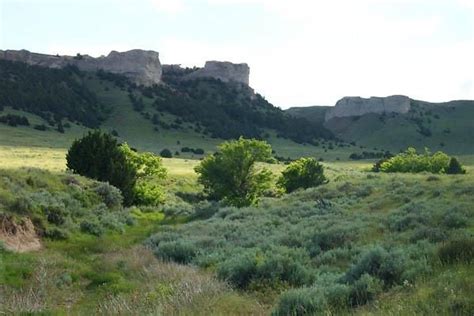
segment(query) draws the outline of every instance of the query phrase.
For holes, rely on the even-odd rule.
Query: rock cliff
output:
[[[149,85],[161,83],[162,69],[158,52],[135,49],[124,52],[111,51],[108,56],[103,56],[96,58],[87,55],[69,56],[49,55],[30,52],[26,50],[17,51],[13,50],[0,51],[0,59],[23,62],[34,65],[52,68],[61,68],[70,65],[75,65],[80,69],[86,71],[95,71],[101,69],[108,72],[124,75],[128,77],[138,84]]]
[[[372,97],[368,99],[359,97],[345,97],[338,101],[335,106],[326,112],[325,119],[327,121],[333,118],[340,117],[359,116],[370,113],[406,113],[410,110],[410,98],[400,95],[394,95],[396,96],[382,97]]]
[[[201,68],[187,75],[185,79],[191,79],[207,77],[212,78],[219,79],[225,82],[234,82],[241,83],[248,86],[249,84],[249,80],[250,68],[246,63],[236,64],[230,62],[210,61],[206,61],[204,68]]]

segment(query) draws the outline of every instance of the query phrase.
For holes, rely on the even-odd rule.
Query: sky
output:
[[[474,99],[474,0],[79,0],[0,0],[0,49],[25,49],[36,52],[56,54],[88,54],[92,56],[106,55],[112,50],[122,51],[137,48],[159,51],[161,64],[181,64],[185,66],[203,66],[206,60],[217,60],[248,63],[251,70],[250,85],[275,105],[284,108],[294,106],[333,105],[343,96],[385,96],[402,93],[416,99],[437,102],[459,99]]]

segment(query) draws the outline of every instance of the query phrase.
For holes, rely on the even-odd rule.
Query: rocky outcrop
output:
[[[162,69],[158,52],[136,49],[124,52],[111,51],[108,56],[103,56],[96,58],[87,55],[69,56],[50,55],[34,53],[24,50],[17,51],[13,50],[0,51],[0,59],[23,62],[34,65],[52,68],[61,68],[70,65],[75,65],[80,69],[86,71],[95,71],[101,69],[108,72],[119,74],[126,76],[136,83],[148,86],[161,83]]]
[[[360,116],[370,113],[406,113],[410,110],[410,97],[399,95],[384,97],[372,97],[368,99],[359,97],[345,97],[338,101],[335,106],[326,112],[325,119],[327,121],[333,118],[341,117]]]
[[[204,68],[201,68],[187,75],[185,79],[205,78],[205,77],[218,79],[224,82],[235,82],[243,84],[249,86],[249,80],[250,68],[246,63],[236,64],[230,62],[210,61],[206,61]]]

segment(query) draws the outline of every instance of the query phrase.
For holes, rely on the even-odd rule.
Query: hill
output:
[[[296,117],[305,117],[317,125],[322,124],[333,132],[335,136],[347,142],[354,142],[358,145],[369,149],[376,148],[382,148],[393,152],[397,152],[411,146],[421,149],[427,147],[433,150],[443,150],[453,154],[474,154],[474,101],[454,101],[442,103],[433,103],[409,99],[409,108],[405,111],[399,113],[390,111],[376,113],[372,112],[353,112],[360,115],[349,115],[353,109],[348,110],[349,114],[345,115],[343,109],[338,110],[343,116],[328,116],[329,111],[333,111],[333,107],[292,108],[286,111]]]
[[[182,157],[201,157],[203,153],[215,151],[215,145],[226,139],[243,136],[265,139],[274,145],[275,155],[286,158],[310,155],[326,160],[342,159],[350,154],[352,146],[334,139],[333,134],[321,125],[315,125],[303,118],[294,118],[271,104],[245,84],[206,77],[204,72],[191,78],[187,77],[196,70],[177,67],[163,67],[162,83],[158,85],[139,85],[122,74],[99,71],[82,71],[75,64],[56,69],[1,59],[2,67],[0,82],[0,146],[43,146],[66,149],[72,141],[90,128],[102,128],[110,131],[137,149],[158,153],[165,148]],[[17,120],[24,117],[28,119],[28,124],[22,125],[7,120]]]

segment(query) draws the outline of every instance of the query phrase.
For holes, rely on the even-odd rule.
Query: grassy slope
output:
[[[97,93],[100,100],[112,108],[111,116],[103,123],[102,128],[110,131],[114,130],[118,132],[120,140],[128,142],[131,146],[143,151],[148,151],[159,153],[162,149],[167,148],[174,154],[183,147],[202,148],[207,153],[215,151],[217,145],[223,141],[195,132],[193,124],[185,123],[182,129],[173,129],[167,130],[160,127],[158,132],[154,130],[155,126],[141,114],[135,111],[128,97],[128,92],[121,90],[108,81],[102,81],[91,75],[86,78],[89,88]],[[80,138],[88,129],[74,124],[62,135],[53,129],[43,132],[33,129],[32,125],[39,124],[47,125],[45,121],[36,115],[6,108],[0,115],[11,113],[27,116],[32,126],[26,127],[11,127],[0,123],[0,157],[12,151],[26,151],[26,148],[33,148],[32,156],[45,148],[55,148],[55,150],[63,151],[67,149],[75,138]],[[268,141],[279,156],[295,158],[303,156],[311,156],[334,162],[337,158],[344,160],[358,148],[352,146],[346,147],[335,147],[331,150],[322,142],[320,146],[302,145],[298,144],[288,139],[277,138],[273,131],[268,131],[269,135]],[[152,100],[144,97],[145,111],[152,115],[157,112],[151,106]],[[165,122],[172,123],[177,117],[163,112],[161,119]],[[198,159],[202,157],[191,153],[180,153],[180,157]]]
[[[434,313],[439,314],[450,313],[458,308],[461,314],[474,310],[474,302],[470,294],[474,283],[473,266],[469,264],[441,264],[435,251],[443,242],[416,243],[424,238],[411,239],[426,227],[432,227],[450,236],[474,233],[473,166],[468,167],[468,175],[462,176],[439,175],[432,179],[429,174],[366,174],[367,164],[359,163],[331,163],[326,165],[331,183],[323,187],[300,192],[277,199],[266,199],[259,208],[240,209],[223,209],[207,221],[195,221],[176,228],[167,228],[165,235],[160,234],[156,237],[165,236],[180,245],[185,245],[198,250],[199,255],[190,262],[219,271],[221,265],[226,266],[248,248],[260,250],[257,260],[265,260],[262,254],[268,247],[285,246],[303,251],[310,241],[312,234],[332,229],[349,230],[351,243],[333,248],[313,257],[307,267],[316,273],[345,273],[366,250],[378,245],[409,251],[410,247],[421,247],[410,254],[421,261],[414,266],[427,267],[427,271],[412,274],[409,283],[389,288],[372,303],[354,310],[356,314],[398,315]],[[270,289],[252,284],[248,290],[268,303],[275,303],[282,288]],[[466,217],[464,224],[443,224],[445,219],[452,214]],[[329,211],[320,212],[317,201],[322,198],[329,201],[332,205]],[[273,172],[281,171],[281,166],[273,166]],[[411,219],[421,213],[424,219]],[[336,313],[349,313],[349,310],[332,311]],[[426,251],[427,264],[424,260],[422,251]]]
[[[411,146],[421,149],[428,147],[433,150],[442,150],[459,155],[474,154],[474,101],[455,101],[440,105],[414,101],[419,104],[415,106],[417,111],[422,111],[423,125],[431,130],[432,136],[426,137],[417,132],[418,127],[413,121],[409,120],[409,115],[387,115],[383,122],[378,114],[365,115],[357,119],[351,117],[334,119],[326,123],[327,127],[339,137],[347,141],[355,141],[359,144],[371,149],[375,147],[382,148],[397,152]],[[307,108],[294,108],[287,111],[293,115],[306,117],[319,124],[323,121],[326,107],[311,107]],[[449,134],[445,131],[449,129]]]
[[[132,314],[136,315],[153,314],[203,314],[216,313],[237,314],[242,311],[249,314],[262,314],[268,309],[249,296],[235,292],[225,283],[217,280],[209,273],[185,266],[157,261],[151,252],[140,245],[144,239],[162,229],[163,225],[173,223],[165,220],[161,212],[142,213],[136,208],[129,210],[136,221],[134,226],[125,226],[123,231],[119,232],[110,230],[100,237],[92,236],[71,228],[71,221],[81,221],[72,214],[84,213],[75,208],[66,210],[71,213],[71,219],[59,227],[69,232],[68,240],[55,240],[43,239],[43,249],[37,252],[18,254],[4,251],[0,246],[0,313],[31,313],[42,312],[48,314]],[[30,169],[0,169],[1,176],[0,187],[0,213],[12,214],[19,219],[28,216],[42,217],[41,212],[20,210],[15,207],[15,199],[25,195],[27,191],[45,196],[49,192],[69,201],[78,197],[79,192],[68,197],[71,188],[65,186],[63,179],[72,177],[61,173]],[[76,176],[82,188],[80,195],[90,197],[89,187],[92,181]],[[169,183],[175,183],[185,179],[182,167],[170,173]],[[8,185],[6,178],[11,178],[15,185]],[[58,170],[53,164],[46,164],[52,166],[53,171]],[[49,204],[48,200],[43,198],[43,203]],[[31,182],[36,186],[31,188]]]
[[[99,239],[88,235],[74,234],[69,241],[47,241],[45,249],[37,253],[23,254],[1,253],[1,272],[6,274],[8,280],[0,296],[4,299],[2,307],[6,310],[43,310],[65,313],[131,313],[140,314],[154,312],[198,314],[237,314],[241,313],[266,314],[277,298],[278,291],[241,293],[234,292],[207,272],[174,264],[164,263],[154,260],[149,252],[136,245],[152,234],[170,228],[160,213],[138,214],[138,225],[126,229],[123,234],[110,232]],[[430,194],[436,190],[446,193],[440,201],[434,201],[436,210],[448,206],[452,208],[472,205],[471,195],[455,193],[461,190],[472,190],[474,168],[472,159],[466,176],[439,176],[440,181],[426,182],[427,175],[382,175],[369,179],[364,171],[370,165],[359,162],[342,162],[326,164],[331,182],[322,195],[337,196],[331,199],[334,203],[344,205],[352,222],[360,222],[359,217],[365,218],[364,225],[365,238],[359,240],[358,246],[371,245],[386,237],[403,244],[411,232],[385,237],[378,228],[389,213],[404,203],[403,199],[408,198],[417,203],[431,203]],[[356,312],[362,314],[407,314],[425,312],[448,311],[454,303],[471,304],[468,297],[474,283],[472,266],[464,264],[443,266],[433,262],[433,274],[418,279],[411,288],[397,287],[379,297],[375,303],[359,308]],[[197,160],[165,159],[164,164],[168,168],[170,177],[167,186],[171,192],[197,192],[196,176],[192,169],[196,164]],[[273,207],[289,207],[296,202],[300,209],[306,209],[304,203],[311,203],[313,190],[286,196],[283,200],[267,200],[248,228],[271,214]],[[33,156],[28,150],[21,163],[43,165],[54,172],[64,167],[64,157],[60,160],[49,154]],[[171,222],[171,227],[177,227],[185,240],[194,228],[204,226],[212,228],[213,223],[199,222],[191,223],[181,228]],[[8,155],[0,164],[16,169],[17,164]],[[285,167],[281,165],[270,165],[275,174]],[[337,267],[346,267],[351,262],[344,259]],[[209,231],[205,227],[199,230],[199,235],[205,236]],[[368,187],[372,188],[367,195],[361,191]],[[396,183],[399,189],[395,192],[390,187]],[[469,229],[474,233],[474,228],[471,217]],[[252,238],[242,231],[242,239]],[[280,230],[275,230],[273,234],[286,234]],[[347,193],[341,193],[341,187],[346,187]],[[297,219],[295,210],[292,222]],[[235,215],[237,221],[244,220]],[[325,260],[332,260],[329,255]],[[352,198],[342,197],[346,194]]]

